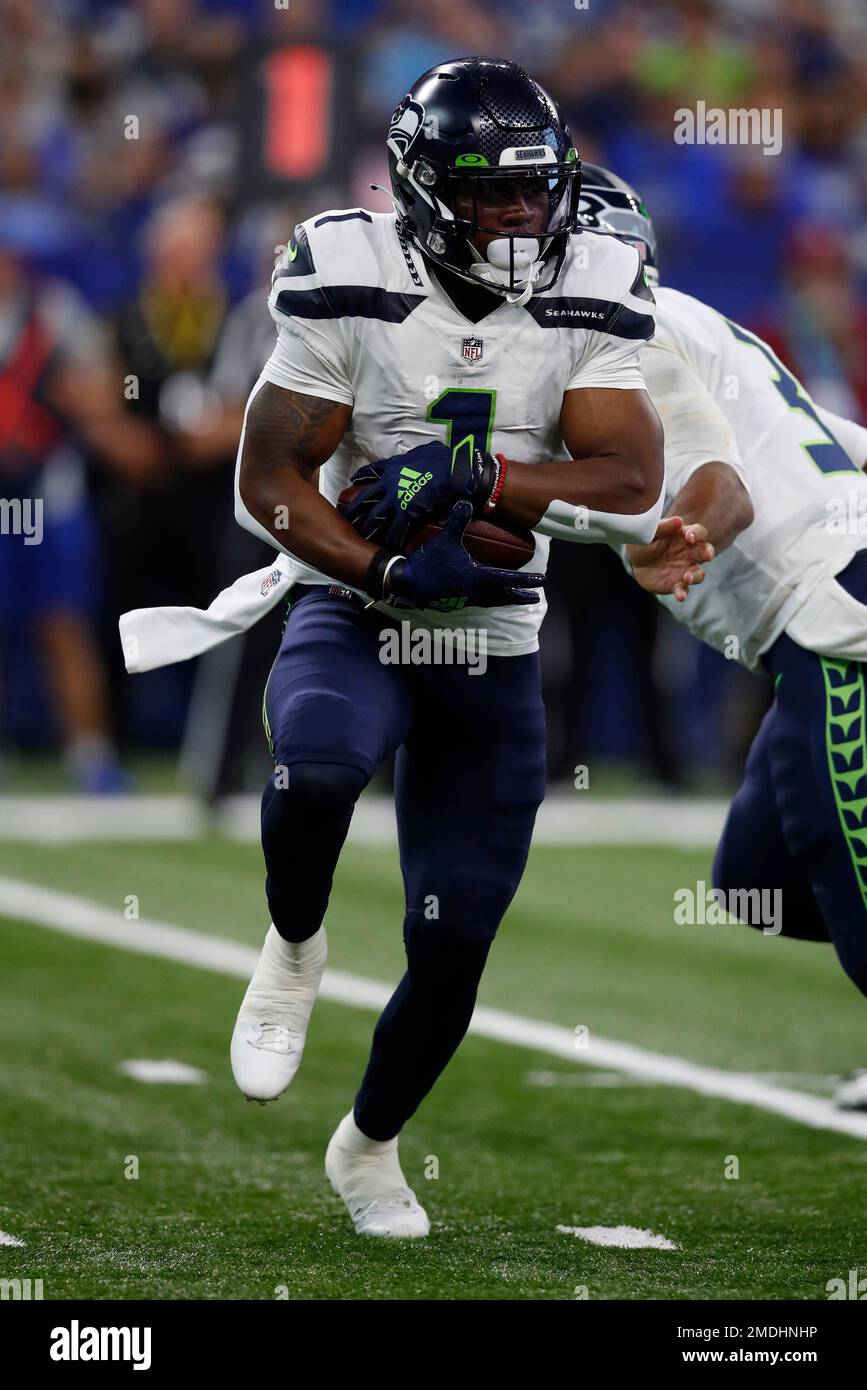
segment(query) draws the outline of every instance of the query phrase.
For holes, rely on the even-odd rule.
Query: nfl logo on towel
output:
[[[480,360],[483,354],[484,348],[484,340],[474,337],[465,337],[462,342],[462,356],[465,361],[470,362],[476,362]]]
[[[284,576],[280,568],[275,568],[266,578],[261,585],[260,592],[263,597],[267,597],[270,592],[283,580]]]

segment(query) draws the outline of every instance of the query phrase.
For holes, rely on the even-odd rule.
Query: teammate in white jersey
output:
[[[657,336],[642,349],[643,374],[665,427],[666,509],[682,517],[687,529],[714,545],[717,555],[704,584],[681,606],[676,596],[660,599],[692,633],[751,670],[767,669],[775,680],[775,699],[750,752],[743,785],[732,804],[714,863],[714,886],[726,893],[726,902],[758,903],[758,897],[732,898],[740,890],[780,890],[782,934],[798,938],[833,942],[846,973],[867,994],[867,509],[867,430],[814,404],[800,384],[761,339],[688,295],[657,287]],[[639,247],[655,284],[656,246],[652,223],[637,195],[612,174],[591,166],[584,171],[582,208]],[[655,543],[624,548],[638,582],[656,591],[667,563]]]
[[[357,797],[383,758],[397,749],[396,804],[405,896],[406,973],[378,1023],[363,1085],[327,1148],[326,1171],[361,1234],[426,1235],[428,1220],[400,1171],[396,1136],[443,1070],[467,1029],[487,951],[522,874],[546,772],[537,647],[545,540],[523,575],[473,565],[459,539],[470,517],[486,513],[575,540],[651,540],[661,511],[663,470],[660,424],[644,389],[638,350],[653,332],[653,303],[636,250],[596,234],[575,235],[581,166],[567,129],[549,96],[515,64],[472,58],[441,64],[419,80],[394,114],[387,141],[396,214],[330,211],[302,223],[277,265],[269,304],[280,329],[277,344],[250,399],[238,462],[236,514],[241,524],[280,546],[293,588],[285,634],[268,683],[264,708],[277,767],[263,797],[262,830],[272,927],[238,1017],[231,1049],[235,1078],[250,1099],[279,1097],[296,1071],[325,959],[324,917],[333,873]],[[458,665],[400,666],[382,662],[382,640],[402,619],[397,603],[420,625],[473,625],[489,637],[484,675]],[[448,515],[439,538],[407,557],[400,551],[410,523]],[[677,524],[664,533],[683,582],[702,576]],[[354,471],[363,466],[353,528],[332,505]]]

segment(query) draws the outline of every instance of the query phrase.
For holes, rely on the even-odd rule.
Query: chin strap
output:
[[[507,303],[520,307],[527,303],[533,292],[533,280],[528,281],[522,290],[516,291],[505,289],[501,279],[478,272],[475,267],[470,271],[470,275],[482,285],[500,292]]]
[[[484,257],[471,243],[469,248],[475,262],[470,271],[471,275],[482,283],[502,291],[507,302],[517,306],[523,306],[532,295],[534,285],[542,271],[545,262],[539,257],[539,241],[534,238],[527,238],[527,247],[511,249],[508,238],[491,241]],[[512,261],[517,254],[525,258],[527,278],[521,289],[517,290],[506,287],[510,276]]]

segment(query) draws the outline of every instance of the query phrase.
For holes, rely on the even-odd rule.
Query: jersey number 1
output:
[[[469,436],[472,440],[472,447],[486,452],[490,452],[496,402],[496,390],[460,388],[453,388],[443,392],[430,403],[427,412],[427,420],[447,424],[446,444],[450,449],[462,442]]]

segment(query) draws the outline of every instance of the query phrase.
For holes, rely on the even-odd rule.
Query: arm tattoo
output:
[[[317,441],[333,415],[346,408],[333,400],[301,395],[266,382],[258,392],[249,410],[247,424],[247,438],[257,466],[264,470],[285,468],[291,457],[307,471],[324,461],[318,456],[322,451]]]

